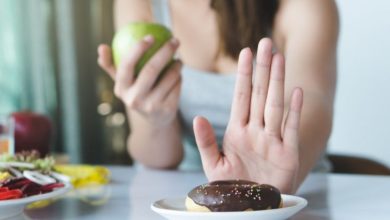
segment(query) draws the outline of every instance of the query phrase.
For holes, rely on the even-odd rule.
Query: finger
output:
[[[129,88],[132,84],[134,79],[134,70],[136,65],[139,60],[143,55],[150,47],[153,43],[154,42],[154,38],[150,35],[148,35],[142,40],[134,46],[130,53],[126,55],[124,59],[119,63],[119,65],[117,73],[115,77],[116,84],[115,85],[115,92],[117,95],[122,93],[125,89]]]
[[[252,80],[252,62],[253,56],[249,48],[244,48],[240,53],[238,63],[237,77],[236,81],[231,113],[231,121],[236,122],[242,125],[244,125],[248,122],[250,105],[251,94]]]
[[[178,103],[180,95],[181,89],[181,76],[176,82],[176,83],[173,88],[169,91],[167,95],[163,101],[164,104],[170,106],[174,106],[176,107]]]
[[[153,88],[148,98],[151,102],[155,102],[158,101],[160,102],[166,98],[172,89],[180,79],[181,78],[180,71],[182,65],[180,61],[176,61],[173,66],[168,69],[167,72],[165,72],[163,77],[159,83]]]
[[[303,92],[301,88],[295,88],[291,96],[291,100],[288,114],[286,120],[284,130],[284,134],[283,141],[289,145],[289,146],[293,146],[298,147],[299,143],[299,128],[302,109],[303,103]]]
[[[116,68],[115,67],[113,63],[112,57],[112,53],[111,49],[108,45],[102,44],[98,46],[98,63],[101,68],[107,72],[109,76],[113,79],[115,79]]]
[[[164,44],[164,46],[151,57],[151,58],[144,66],[141,70],[136,81],[134,85],[134,90],[142,96],[143,96],[149,92],[155,84],[158,77],[165,67],[171,60],[175,52],[179,45],[179,42],[174,38]]]
[[[264,117],[265,125],[265,129],[270,135],[275,136],[279,138],[281,137],[281,126],[283,118],[284,108],[284,82],[285,68],[284,59],[281,54],[277,54],[273,56],[271,70],[268,93],[266,103]]]
[[[217,165],[221,158],[221,154],[218,149],[218,146],[213,129],[208,120],[202,117],[197,116],[194,120],[194,130],[196,142],[198,146],[203,166],[205,170],[214,169]]]
[[[261,125],[259,126],[264,126],[264,114],[265,106],[268,90],[268,86],[270,74],[271,65],[272,61],[272,41],[268,38],[264,38],[259,42],[256,61],[256,65],[253,88],[252,89],[251,105],[250,116],[250,122],[256,123]]]

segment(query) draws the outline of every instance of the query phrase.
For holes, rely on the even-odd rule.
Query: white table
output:
[[[105,202],[96,198],[95,203],[105,203],[92,205],[82,201],[76,196],[84,195],[84,191],[66,197],[45,208],[27,211],[25,216],[20,219],[38,219],[42,220],[49,219],[108,220],[120,219],[133,220],[160,220],[164,219],[150,210],[151,203],[162,198],[173,197],[184,197],[188,191],[198,184],[204,183],[206,179],[202,172],[190,172],[142,170],[129,167],[109,166],[112,173],[112,183],[102,189],[89,189],[90,193],[95,194],[97,198],[104,197],[98,194],[110,195]],[[358,220],[377,219],[390,220],[390,177],[354,175],[311,174],[300,189],[298,195],[308,199],[308,207],[292,218],[302,220],[351,219]]]

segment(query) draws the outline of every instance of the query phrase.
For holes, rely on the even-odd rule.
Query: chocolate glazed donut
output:
[[[186,206],[189,211],[210,211],[215,212],[238,211],[247,211],[271,209],[282,207],[282,200],[280,192],[278,189],[270,185],[262,184],[260,185],[254,182],[242,180],[228,180],[226,181],[216,181],[198,186],[189,192],[186,201]]]

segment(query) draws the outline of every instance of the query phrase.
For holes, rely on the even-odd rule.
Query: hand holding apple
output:
[[[161,128],[172,122],[176,116],[181,85],[181,62],[172,59],[179,45],[178,40],[173,37],[168,29],[158,24],[144,23],[132,23],[119,31],[115,36],[113,43],[113,52],[108,45],[100,45],[98,49],[99,56],[98,61],[99,65],[110,75],[115,82],[114,92],[116,96],[123,101],[128,111],[132,113],[137,113],[139,119],[152,126]],[[111,61],[115,60],[116,65]]]

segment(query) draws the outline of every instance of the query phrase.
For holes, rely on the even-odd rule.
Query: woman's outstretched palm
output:
[[[237,79],[230,120],[225,135],[222,152],[218,150],[218,147],[212,127],[205,118],[200,117],[194,118],[194,128],[196,139],[200,152],[205,173],[209,180],[234,179],[245,179],[274,185],[286,193],[293,193],[296,189],[295,184],[299,167],[299,138],[298,131],[303,99],[303,93],[299,87],[292,92],[289,111],[284,121],[284,82],[285,68],[283,55],[277,54],[272,56],[272,42],[268,38],[260,41],[257,54],[255,75],[253,72],[252,63],[253,57],[251,51],[247,48],[242,50],[239,57]]]

